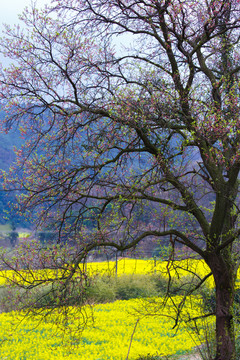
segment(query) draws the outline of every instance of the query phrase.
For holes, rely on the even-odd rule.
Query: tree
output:
[[[19,235],[17,231],[16,232],[16,227],[13,221],[11,221],[10,224],[11,231],[8,235],[8,237],[10,241],[12,247],[15,247],[16,246]]]
[[[216,287],[216,333],[217,347],[215,360],[236,359],[232,309],[238,260],[236,250],[240,231],[238,202],[240,157],[239,79],[239,46],[240,4],[238,0],[164,0],[114,0],[108,1],[61,0],[53,2],[52,8],[39,11],[35,8],[25,10],[22,16],[25,26],[23,30],[6,28],[0,51],[14,62],[6,69],[1,71],[0,88],[2,105],[9,114],[5,119],[5,128],[9,129],[17,123],[28,140],[18,153],[18,174],[13,167],[5,178],[9,187],[25,190],[20,198],[21,210],[38,211],[39,223],[54,222],[58,235],[80,240],[72,272],[87,254],[97,247],[112,247],[119,251],[130,250],[149,237],[172,236],[172,244],[183,244],[201,257],[211,269]],[[146,208],[152,221],[147,225],[138,220]],[[90,233],[85,224],[94,214],[97,220]],[[130,45],[119,49],[118,42],[126,42]],[[162,226],[163,217],[169,221]]]

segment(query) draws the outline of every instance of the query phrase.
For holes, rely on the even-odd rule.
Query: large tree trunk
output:
[[[229,284],[226,283],[229,281],[225,281],[219,278],[216,282],[216,334],[217,348],[215,360],[235,360],[235,344],[234,327],[232,309],[233,302],[232,295],[227,288]]]
[[[234,330],[233,311],[234,293],[235,275],[234,266],[230,260],[229,262],[228,256],[221,255],[212,253],[209,257],[208,262],[213,274],[215,282],[216,290],[216,355],[214,360],[236,360],[235,349],[235,339]]]

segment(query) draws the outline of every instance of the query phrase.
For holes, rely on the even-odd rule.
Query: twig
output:
[[[137,325],[140,319],[138,318],[135,324],[131,337],[129,346],[127,355],[126,360],[128,360],[129,355],[133,339],[134,334],[136,330]]]

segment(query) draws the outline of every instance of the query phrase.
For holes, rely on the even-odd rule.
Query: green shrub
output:
[[[210,289],[205,287],[202,287],[201,291],[200,289],[200,294],[202,298],[202,304],[204,312],[205,313],[214,313],[215,311],[216,306],[215,291],[214,289]]]
[[[179,279],[174,279],[170,284],[170,288],[168,289],[168,278],[164,277],[159,273],[148,275],[139,274],[127,275],[122,275],[118,277],[106,276],[102,276],[98,275],[87,279],[81,282],[76,280],[69,283],[65,293],[62,293],[61,284],[46,284],[27,292],[23,289],[11,288],[6,289],[2,288],[0,292],[0,303],[6,303],[5,299],[10,297],[13,301],[7,301],[9,310],[14,309],[21,299],[30,306],[41,307],[52,307],[59,306],[59,302],[63,305],[81,305],[87,303],[101,303],[112,302],[116,300],[126,300],[134,298],[141,298],[159,296],[165,296],[167,289],[173,295],[180,295],[185,293],[189,288],[193,286],[193,280],[190,276]],[[211,312],[214,305],[214,294],[205,289],[201,293],[203,299],[204,311]]]
[[[154,283],[154,285],[159,296],[160,295],[164,295],[166,292],[168,288],[168,280],[167,278],[162,276],[162,275],[157,273],[150,276],[149,277]]]
[[[170,282],[168,277],[164,277],[160,275],[156,274],[155,273],[152,277],[155,283],[158,293],[162,295],[165,295],[167,290],[171,295],[184,295],[195,286],[198,281],[197,278],[190,275],[185,276],[180,278],[172,278]]]
[[[116,300],[116,289],[115,278],[107,277],[108,276],[103,276],[101,277],[99,276],[93,279],[92,279],[91,283],[87,290],[86,297],[88,302],[100,303],[111,302],[115,300]]]
[[[215,313],[216,303],[215,291],[216,290],[203,287],[200,292],[203,302],[203,306],[204,312],[209,313],[213,312],[214,313]],[[240,288],[237,288],[234,297],[234,308],[233,306],[234,318],[236,323],[240,323]]]
[[[147,297],[155,296],[159,295],[157,290],[156,285],[152,277],[148,275],[123,275],[116,279],[116,289],[117,299],[126,300],[134,298]]]

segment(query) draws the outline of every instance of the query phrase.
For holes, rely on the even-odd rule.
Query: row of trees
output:
[[[150,237],[157,238],[171,235],[173,253],[176,244],[184,245],[205,261],[214,277],[216,289],[216,360],[235,360],[235,338],[232,308],[234,300],[236,274],[238,266],[239,222],[240,121],[239,114],[239,50],[240,4],[238,0],[92,0],[59,0],[40,12],[34,6],[24,12],[21,18],[24,24],[23,28],[6,28],[0,51],[13,62],[0,76],[0,97],[7,113],[3,124],[7,130],[17,123],[27,139],[25,145],[19,150],[16,164],[4,178],[9,188],[24,190],[21,200],[21,210],[37,216],[39,225],[50,223],[58,234],[59,241],[67,235],[69,239],[78,239],[79,245],[76,250],[71,271],[72,276],[85,256],[96,248],[113,248],[120,252],[133,248]],[[98,221],[90,233],[83,224],[93,213]],[[147,213],[151,220],[147,226],[139,220]],[[162,217],[169,221],[162,227]],[[120,47],[121,40],[130,44]]]

